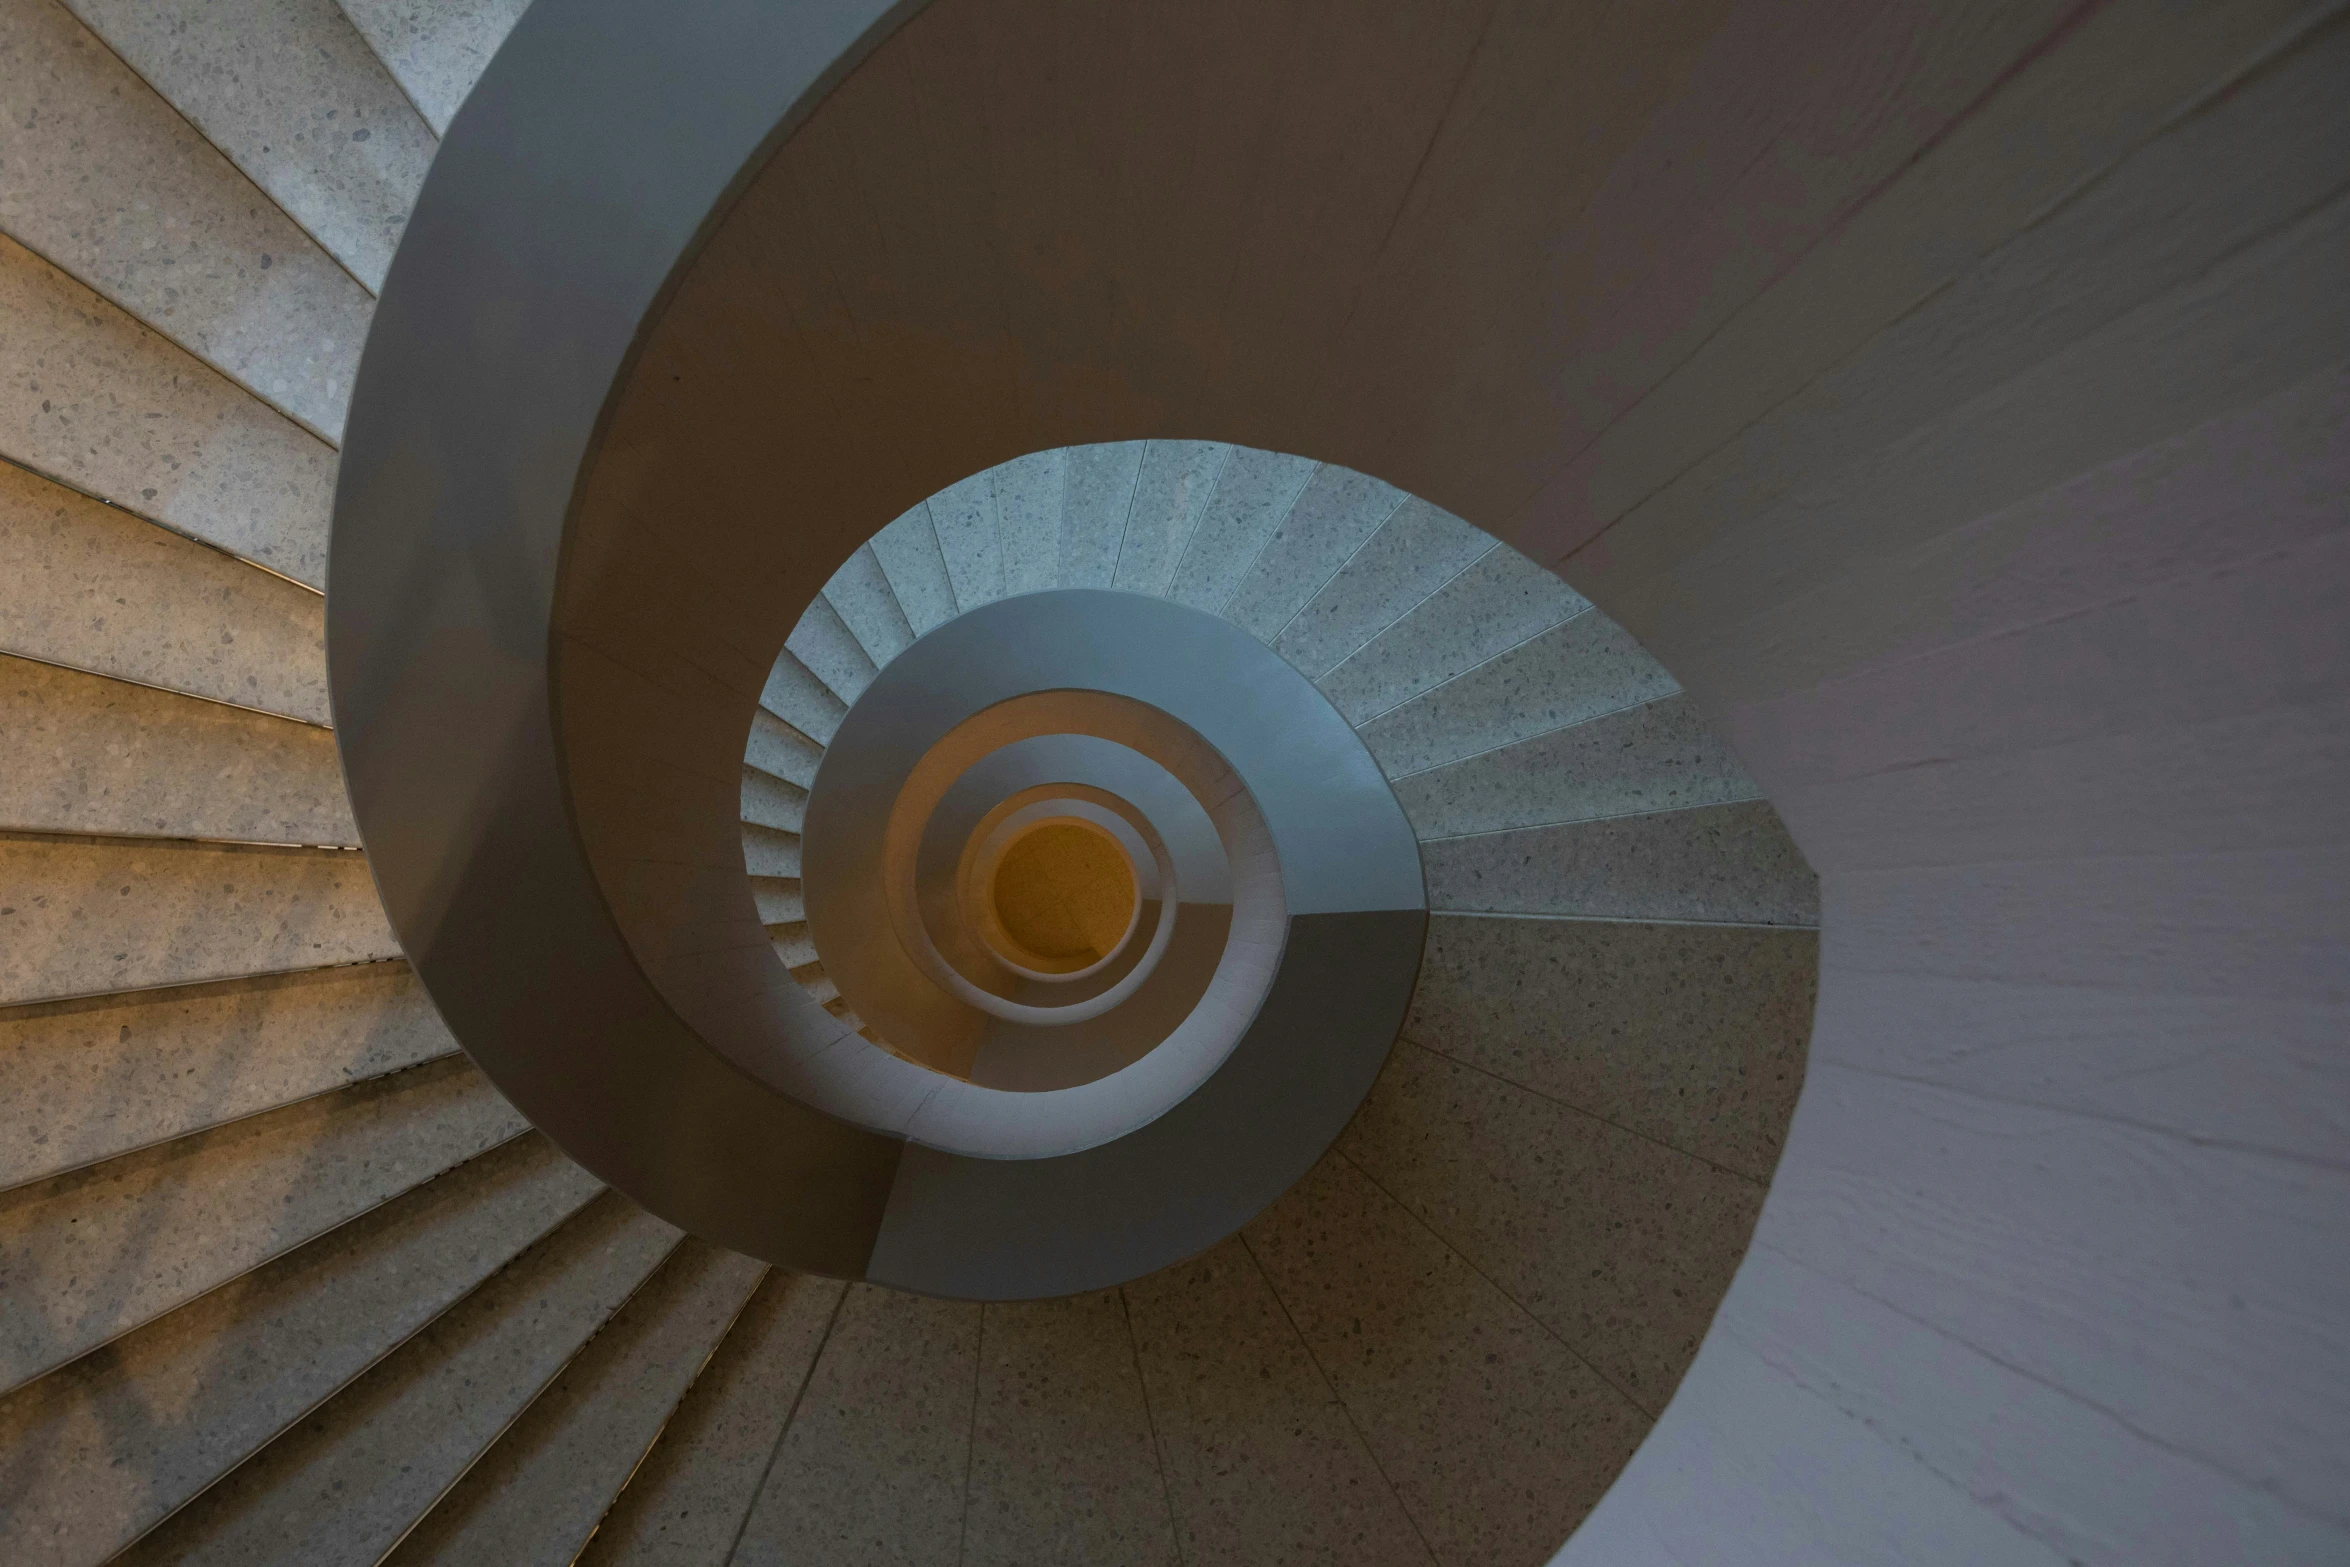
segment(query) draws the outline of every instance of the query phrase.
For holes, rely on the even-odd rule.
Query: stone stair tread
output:
[[[890,585],[911,632],[917,637],[952,619],[957,612],[955,592],[931,519],[927,503],[907,511],[874,536],[869,544]]]
[[[755,710],[745,760],[751,766],[805,790],[811,787],[825,747],[763,707]]]
[[[1110,588],[1114,580],[1118,553],[1147,442],[1131,441],[1068,448],[1055,586],[1066,588]]]
[[[994,493],[984,473],[961,480],[931,497],[926,506],[960,614],[1003,597],[1005,578],[1001,533],[995,514]]]
[[[807,790],[747,765],[743,770],[740,793],[740,819],[746,823],[797,834],[801,829],[807,797]]]
[[[1183,549],[1166,589],[1169,599],[1220,616],[1253,564],[1303,494],[1318,465],[1305,457],[1234,447],[1219,474],[1214,493]]]
[[[1492,537],[1417,497],[1404,500],[1291,618],[1272,643],[1277,651],[1309,678],[1319,679],[1496,546]]]
[[[1003,552],[1004,596],[1045,590],[1057,585],[1067,467],[1066,449],[1053,449],[1022,456],[988,471],[987,478],[993,492]]]
[[[786,644],[787,652],[816,677],[843,707],[853,704],[877,673],[877,666],[829,600],[820,594],[809,606],[791,632]],[[783,714],[788,721],[795,721],[792,714]]]
[[[1405,493],[1367,475],[1326,463],[1313,477],[1233,592],[1221,613],[1264,643],[1274,646],[1293,619],[1409,499]]]
[[[15,1387],[279,1255],[525,1130],[526,1124],[468,1060],[431,1063],[1,1193],[0,1225],[7,1276],[0,1298],[0,1388]]]
[[[436,134],[445,134],[456,112],[527,5],[529,0],[338,0],[342,8]]]
[[[1216,442],[1151,440],[1143,455],[1121,535],[1112,581],[1115,588],[1164,596],[1181,554],[1209,501],[1230,448]]]
[[[746,870],[754,879],[798,881],[801,869],[801,841],[799,835],[744,822],[740,827]]]
[[[821,747],[830,743],[847,704],[789,649],[779,654],[764,685],[760,705],[782,724]]]
[[[1488,552],[1322,676],[1316,684],[1349,721],[1357,726],[1591,609],[1589,603],[1557,577],[1504,545]]]
[[[824,586],[822,593],[877,670],[884,667],[911,643],[915,634],[871,543],[861,545]]]
[[[515,1138],[204,1295],[0,1400],[0,1442],[11,1455],[11,1505],[0,1513],[0,1555],[15,1563],[65,1566],[105,1559],[246,1458],[596,1195],[602,1187],[540,1136]]]

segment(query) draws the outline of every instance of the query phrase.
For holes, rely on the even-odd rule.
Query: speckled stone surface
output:
[[[768,877],[752,877],[754,899],[762,922],[771,925],[804,920],[804,900],[801,882],[795,879]]]
[[[362,856],[351,851],[262,849],[156,841],[0,838],[0,1005],[389,958],[400,955]]]
[[[0,1011],[0,1188],[69,1169],[456,1052],[457,1047],[405,962],[393,962]]]
[[[1211,500],[1180,557],[1167,589],[1169,598],[1210,613],[1221,614],[1241,581],[1298,500],[1317,467],[1311,460],[1262,450],[1236,447],[1224,465]]]
[[[0,1401],[0,1452],[5,1452],[11,1505],[0,1511],[0,1557],[32,1567],[99,1561],[266,1441],[602,1189],[540,1136],[505,1144]]]
[[[1576,617],[1422,694],[1363,726],[1359,733],[1390,778],[1399,778],[1678,692],[1678,683],[1623,630],[1594,611]]]
[[[993,488],[985,472],[957,482],[929,498],[927,508],[960,611],[966,612],[1005,595],[1005,577],[1001,534],[997,523]]]
[[[1421,846],[1429,900],[1432,909],[1816,926],[1819,921],[1818,882],[1767,802],[1749,802],[1430,841]]]
[[[753,768],[745,767],[742,772],[741,820],[793,833],[800,831],[807,797],[806,790]]]
[[[1651,1424],[1648,1417],[1352,1165],[1333,1154],[1244,1232],[1249,1247],[1439,1561],[1457,1567],[1533,1567],[1546,1562],[1613,1480]]]
[[[1119,548],[1137,486],[1145,443],[1137,441],[1069,447],[1057,586],[1109,588],[1114,580]]]
[[[875,663],[828,599],[819,595],[805,610],[787,638],[786,650],[843,705],[853,704],[877,673]]]
[[[129,1563],[281,1564],[287,1567],[372,1567],[673,1249],[681,1234],[608,1192],[434,1321],[127,1553]]]
[[[1676,693],[1399,779],[1393,788],[1420,837],[1428,839],[1751,799],[1760,791],[1687,696]]]
[[[331,732],[318,727],[0,654],[0,752],[9,762],[0,772],[0,828],[33,831],[200,837],[247,842],[357,845]]]
[[[973,1304],[931,1300],[859,1284],[851,1286],[743,1532],[735,1560],[747,1563],[788,1562],[797,1567],[848,1567],[852,1564],[953,1562],[960,1538],[981,1310]]]
[[[912,633],[918,637],[955,616],[957,612],[954,590],[926,505],[915,507],[894,520],[870,541],[870,547],[882,567]]]
[[[1004,556],[1004,593],[1008,596],[1055,587],[1059,571],[1063,500],[1067,477],[1066,448],[1058,448],[1023,456],[989,471]]]
[[[755,712],[746,751],[746,763],[774,777],[783,779],[804,790],[812,785],[815,771],[822,758],[823,748],[761,708]]]
[[[1759,1180],[1770,1178],[1803,1080],[1817,984],[1819,936],[1811,930],[1436,915],[1404,1033],[1421,1046]]]
[[[754,878],[791,879],[796,883],[801,868],[801,842],[798,835],[745,823],[741,828],[746,870]]]
[[[1311,678],[1318,678],[1359,649],[1497,545],[1488,534],[1420,499],[1406,500],[1293,618],[1272,644],[1281,655]]]
[[[828,744],[846,710],[846,705],[788,650],[779,655],[762,690],[761,704],[767,711],[819,746]]]
[[[457,110],[526,6],[529,0],[340,0],[341,5],[435,131],[444,134]]]
[[[438,141],[334,0],[65,0],[79,17],[369,289],[377,292]]]
[[[1365,474],[1322,464],[1236,588],[1223,614],[1262,641],[1272,645],[1291,621],[1406,499],[1404,493]]]
[[[1389,628],[1327,672],[1316,684],[1350,722],[1358,725],[1590,608],[1587,601],[1554,575],[1504,545],[1491,550]]]
[[[331,446],[10,240],[0,239],[0,317],[10,341],[5,377],[0,379],[0,455],[314,587],[322,586],[336,459]]]
[[[912,643],[914,633],[871,546],[861,546],[822,589],[825,598],[854,636],[876,668],[884,666]]]
[[[0,650],[322,724],[328,723],[321,596],[4,462],[0,464],[0,555],[9,565],[0,578]]]
[[[1178,1567],[1173,1527],[1124,1303],[1115,1290],[1051,1301],[991,1304],[985,1308],[966,1518],[958,1561],[973,1567]]]
[[[0,121],[10,125],[9,178],[0,184],[0,229],[328,439],[337,440],[373,306],[370,294],[62,5],[23,0],[0,11]]]
[[[1233,1237],[1195,1258],[1125,1287],[1186,1567],[1246,1567],[1269,1562],[1331,1564],[1429,1563],[1434,1558],[1242,1241]]]
[[[748,1512],[846,1288],[840,1282],[794,1275],[772,1270],[675,1413],[582,1556],[583,1567],[616,1567],[620,1564],[714,1563],[724,1561]]]
[[[1120,542],[1113,582],[1118,589],[1164,595],[1175,567],[1211,497],[1231,448],[1212,442],[1154,440],[1147,442]]]
[[[458,1060],[424,1066],[13,1190],[0,1201],[0,1387],[7,1387],[127,1330],[524,1130],[527,1124],[468,1062]]]
[[[401,1567],[422,1563],[475,1564],[495,1561],[503,1567],[568,1567],[766,1270],[767,1265],[689,1237],[595,1337],[386,1561]]]
[[[1362,1111],[1339,1141],[1342,1152],[1647,1413],[1659,1412],[1686,1369],[1751,1236],[1764,1185],[1401,1040]]]

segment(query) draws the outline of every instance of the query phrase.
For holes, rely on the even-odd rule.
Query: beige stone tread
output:
[[[746,766],[742,772],[740,819],[749,823],[796,834],[801,830],[807,795],[807,790],[756,768]]]
[[[0,1006],[386,959],[400,955],[362,855],[348,850],[293,849],[113,838],[0,836]]]
[[[1327,672],[1316,683],[1351,724],[1361,724],[1591,609],[1588,602],[1545,568],[1504,546],[1491,550]]]
[[[818,962],[818,956],[804,919],[769,924],[767,930],[778,956],[790,968],[796,969]]]
[[[0,830],[357,847],[359,835],[351,818],[332,733],[313,725],[0,654],[0,753],[10,760],[0,775]]]
[[[435,132],[445,133],[455,113],[526,6],[528,0],[341,0],[341,5]]]
[[[0,1190],[254,1115],[455,1053],[458,1049],[405,960],[392,961],[0,1010]]]
[[[746,764],[803,789],[811,787],[825,747],[789,725],[764,708],[754,711],[751,733],[746,748]]]
[[[8,463],[0,462],[0,552],[9,569],[0,579],[0,651],[322,725],[330,722],[323,645],[323,597],[310,590]]]
[[[0,1449],[9,1453],[10,1507],[0,1510],[0,1557],[26,1567],[74,1567],[103,1559],[154,1525],[387,1353],[598,1193],[601,1185],[535,1134],[516,1138],[134,1331],[0,1400]]]
[[[1491,536],[1426,501],[1411,496],[1394,508],[1271,639],[1276,651],[1311,678],[1320,679],[1496,547]],[[1249,597],[1245,580],[1237,597]]]
[[[801,882],[795,878],[770,877],[753,875],[751,879],[754,898],[762,921],[771,926],[805,920],[805,908]]]
[[[389,1567],[495,1562],[504,1567],[567,1567],[576,1557],[760,1282],[768,1265],[689,1237],[388,1557]]]
[[[677,1245],[680,1233],[607,1191],[125,1552],[125,1563],[234,1563],[241,1567],[369,1567],[383,1559],[645,1281]]]
[[[1329,1157],[1243,1232],[1249,1252],[1435,1558],[1444,1564],[1536,1567],[1546,1562],[1601,1497],[1647,1432],[1651,1418],[1344,1158]]]
[[[622,1564],[716,1563],[727,1559],[801,1396],[846,1288],[840,1282],[771,1270],[666,1425],[580,1557],[583,1567],[618,1567]]]
[[[764,879],[787,879],[796,883],[801,871],[801,841],[799,835],[746,823],[740,827],[746,870],[755,882]]]
[[[334,0],[65,0],[82,20],[370,291],[377,293],[438,140]]]
[[[58,0],[6,0],[0,8],[0,119],[11,126],[10,177],[0,188],[0,228],[151,327],[329,441],[337,440],[373,306],[372,295]]]
[[[0,1387],[13,1387],[251,1269],[526,1129],[526,1124],[470,1063],[460,1058],[421,1066],[0,1194],[0,1254]]]
[[[0,326],[10,343],[5,377],[0,379],[0,457],[314,588],[322,587],[337,454],[327,443],[12,240],[0,236]]]
[[[1818,880],[1767,801],[1745,801],[1426,841],[1421,846],[1429,907],[1441,911],[1815,927],[1821,922]]]

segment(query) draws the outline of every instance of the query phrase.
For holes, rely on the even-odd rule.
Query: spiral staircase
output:
[[[960,221],[954,118],[990,92],[1003,167],[1054,140],[1007,105],[1056,102],[1068,126],[1202,96],[1290,109],[1200,118],[1181,159],[1117,147],[1165,202],[1128,272],[1167,293],[1182,370],[1111,439],[987,440],[895,520],[848,523],[761,688],[740,766],[741,861],[774,955],[815,1004],[882,1050],[810,927],[800,834],[828,747],[868,690],[925,639],[1029,595],[1132,593],[1222,620],[1312,683],[1377,764],[1419,843],[1428,935],[1403,1029],[1361,1108],[1295,1187],[1208,1250],[1114,1287],[1045,1299],[944,1299],[772,1265],[667,1223],[537,1131],[443,1025],[380,900],[335,751],[323,599],[340,448],[377,300],[442,139],[524,7],[516,0],[0,0],[0,1560],[11,1562],[1514,1562],[1597,1561],[2328,1560],[2345,1548],[2341,1233],[2340,896],[2343,671],[2338,606],[2350,422],[2342,298],[2350,36],[2336,7],[2236,6],[2186,19],[2122,5],[1711,18],[1667,27],[1423,7],[1332,19],[1142,7],[1106,30],[953,0],[860,47],[745,206],[788,279],[831,273],[843,303],[792,301],[814,361],[851,339],[893,375],[902,344],[839,322],[897,307],[880,265],[795,252],[776,211],[888,251],[918,220],[841,192],[923,165],[940,226]],[[1154,259],[1257,234],[1266,272],[1420,238],[1416,278],[1475,271],[1446,241],[1507,209],[1535,227],[1590,210],[1598,236],[1472,280],[1480,301],[1573,281],[1669,305],[1484,341],[1474,312],[1428,322],[1476,350],[1312,363],[1323,384],[1426,393],[1442,415],[1358,437],[1281,379],[1324,303]],[[1556,214],[1495,199],[1439,124],[1550,147],[1552,100],[1506,67],[1622,56],[1657,68],[1577,78],[1611,137],[1595,164],[1687,223],[1655,228],[1599,172]],[[1020,238],[1092,221],[1068,186],[988,216],[1006,314],[1040,342],[1121,318],[1074,249]],[[1588,430],[1566,477],[1528,483],[1506,443],[1533,403]],[[1541,399],[1475,400],[1566,336],[1581,357]],[[1494,526],[1345,466],[1226,438],[1285,428]],[[1080,65],[1094,48],[1163,93],[1116,104]],[[1179,410],[1224,374],[1249,412],[1211,431]],[[722,233],[674,295],[685,320],[734,254]],[[1199,171],[1231,164],[1262,183],[1220,216]],[[1439,193],[1416,206],[1363,171],[1393,162]],[[1376,74],[1387,57],[1465,62],[1443,80]],[[1352,141],[1317,142],[1313,117],[1362,102]],[[946,298],[969,279],[891,254]],[[1118,388],[1082,378],[1052,395],[1115,405]],[[694,367],[656,334],[640,363]]]

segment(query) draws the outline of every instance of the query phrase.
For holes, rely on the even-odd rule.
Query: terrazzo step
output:
[[[955,592],[926,503],[899,516],[868,543],[888,582],[912,634],[918,637],[953,618],[957,612]]]
[[[876,664],[827,597],[821,594],[810,603],[787,637],[786,650],[845,709],[856,701],[877,673]],[[785,720],[813,735],[816,731],[798,723],[794,714],[784,713]],[[821,737],[829,742],[829,731]]]
[[[1108,589],[1113,585],[1119,551],[1147,443],[1136,441],[1079,446],[1068,449],[1054,583],[1056,587]]]
[[[801,841],[799,835],[744,822],[740,828],[746,870],[756,886],[762,882],[789,881],[797,885],[801,869]]]
[[[681,1402],[580,1557],[581,1567],[648,1567],[652,1564],[720,1562],[728,1558],[801,1396],[844,1293],[843,1283],[770,1270]]]
[[[746,823],[795,834],[801,831],[808,794],[807,789],[752,767],[745,767],[742,772],[740,796],[740,819]]]
[[[404,960],[0,1010],[0,1191],[455,1055],[458,1048]]]
[[[1369,476],[1332,465],[1322,465],[1236,587],[1222,614],[1270,647],[1275,645],[1297,616],[1395,515],[1408,499],[1405,493]]]
[[[0,654],[0,752],[10,759],[0,774],[0,830],[357,847],[358,838],[345,795],[332,734],[316,726]]]
[[[959,613],[965,613],[1005,596],[1004,555],[992,489],[984,473],[963,479],[930,497],[925,504]]]
[[[1577,617],[1594,612],[1589,603],[1553,574],[1504,545],[1497,545],[1322,675],[1315,683],[1352,725],[1359,726]]]
[[[527,1124],[467,1060],[431,1063],[17,1188],[0,1196],[0,1388],[16,1387],[331,1229],[527,1129]]]
[[[322,588],[337,454],[329,444],[17,243],[0,237],[0,313],[17,373],[0,380],[0,458],[314,588]]]
[[[751,880],[754,898],[761,921],[771,927],[805,920],[805,908],[802,884],[797,878],[753,876]]]
[[[334,0],[66,0],[82,21],[371,293],[380,292],[386,269],[439,141]]]
[[[126,1563],[234,1563],[241,1567],[375,1567],[452,1488],[670,1255],[681,1233],[606,1191],[140,1540],[118,1559]]]
[[[338,440],[373,306],[373,296],[58,0],[5,0],[0,5],[0,51],[12,64],[0,83],[0,118],[11,126],[10,178],[0,186],[0,229],[326,441]]]
[[[876,670],[885,667],[914,640],[912,626],[870,542],[857,549],[821,590],[824,598],[845,625]]]
[[[13,465],[0,462],[0,553],[10,565],[0,584],[0,651],[320,725],[329,723],[321,595]]]
[[[1321,678],[1500,545],[1488,535],[1426,501],[1406,497],[1291,616],[1270,641],[1276,651],[1311,680]],[[1359,523],[1363,512],[1347,514]]]
[[[272,848],[155,840],[0,835],[0,884],[10,901],[0,904],[0,1005],[15,1005],[387,959],[400,955],[362,855],[346,850]]]
[[[787,967],[795,970],[819,961],[805,919],[767,925],[768,933],[778,956]]]
[[[0,1447],[10,1454],[10,1506],[0,1510],[0,1558],[29,1567],[77,1567],[108,1558],[260,1448],[592,1199],[601,1186],[535,1133],[511,1140],[145,1325],[0,1400]]]
[[[340,5],[435,133],[445,134],[454,115],[527,5],[529,0],[340,0]]]
[[[625,1304],[386,1560],[388,1567],[496,1562],[502,1567],[569,1567],[767,1273],[767,1265],[689,1237],[679,1244],[650,1280]]]
[[[761,707],[782,725],[820,748],[829,744],[846,712],[846,703],[788,648],[775,660],[761,695]]]
[[[1195,530],[1230,449],[1216,442],[1154,440],[1146,442],[1129,502],[1111,583],[1117,589],[1164,596],[1181,552]]]
[[[755,711],[746,750],[746,764],[804,790],[811,787],[825,747],[763,707]]]
[[[989,470],[986,475],[1000,532],[1004,597],[1050,589],[1056,584],[1059,567],[1066,471],[1066,451],[1055,449],[1023,456]]]
[[[1305,458],[1248,448],[1233,448],[1220,465],[1215,485],[1189,536],[1182,544],[1164,591],[1166,597],[1206,613],[1221,615],[1240,583],[1305,490],[1318,465]]]

